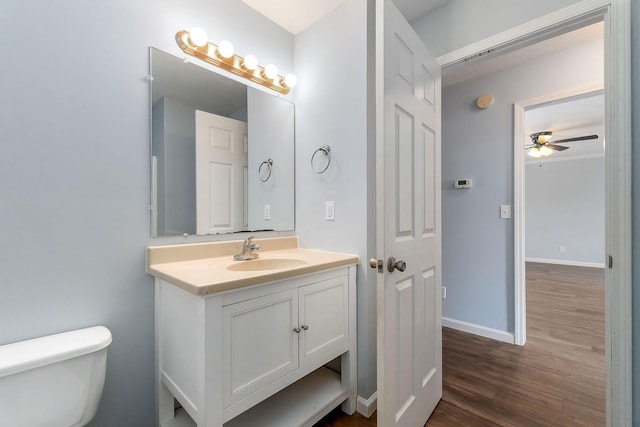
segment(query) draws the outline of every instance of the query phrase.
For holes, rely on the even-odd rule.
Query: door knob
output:
[[[400,272],[404,272],[406,269],[406,264],[404,260],[400,260],[396,261],[395,257],[390,257],[387,264],[387,268],[389,272],[393,272],[396,269],[400,271]]]
[[[377,269],[378,273],[383,273],[383,264],[384,264],[382,259],[371,258],[369,261],[370,268]]]

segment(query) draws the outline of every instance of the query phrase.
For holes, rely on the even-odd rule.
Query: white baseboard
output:
[[[551,264],[563,265],[585,267],[602,268],[606,267],[604,263],[587,262],[564,260],[535,258],[525,257],[525,261],[528,262],[542,263]]]
[[[514,334],[503,331],[453,319],[442,317],[442,325],[454,329],[492,339],[512,344],[516,343],[515,342]]]
[[[371,417],[372,414],[376,411],[377,407],[377,390],[369,399],[365,399],[358,395],[357,402],[357,412],[367,418]]]

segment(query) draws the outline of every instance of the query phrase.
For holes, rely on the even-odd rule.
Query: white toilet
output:
[[[0,346],[0,426],[23,427],[61,427],[82,426],[88,423],[94,416],[98,407],[105,379],[107,348],[112,340],[111,332],[103,326],[97,326]]]

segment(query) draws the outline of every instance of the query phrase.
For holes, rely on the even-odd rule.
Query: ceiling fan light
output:
[[[538,142],[545,143],[549,142],[552,138],[552,135],[548,135],[542,134],[538,136]]]
[[[529,150],[527,154],[531,157],[536,158],[542,157],[542,156],[538,147],[534,147]]]
[[[553,153],[553,150],[546,146],[543,145],[541,146],[534,147],[529,150],[527,154],[532,157],[536,158],[545,157]]]
[[[539,148],[539,149],[541,156],[545,157],[553,153],[553,150],[550,148],[546,146],[543,146]]]

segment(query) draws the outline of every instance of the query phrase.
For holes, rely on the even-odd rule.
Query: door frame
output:
[[[616,143],[607,144],[605,153],[606,235],[606,250],[608,266],[605,270],[606,364],[607,379],[606,394],[606,412],[607,426],[632,425],[632,349],[631,320],[632,316],[631,291],[632,270],[631,247],[631,138],[630,15],[630,0],[582,0],[577,3],[444,55],[437,58],[444,72],[483,55],[510,50],[548,38],[597,21],[604,20],[605,28],[605,138]],[[524,325],[522,309],[516,312],[521,305],[524,298],[521,284],[514,287],[514,303],[515,337],[522,336]],[[515,280],[522,280],[521,260],[515,259]],[[514,247],[514,251],[522,251],[521,247]]]
[[[525,133],[525,111],[540,105],[582,95],[604,92],[604,83],[595,84],[545,95],[520,101],[514,103],[514,213],[513,217],[514,221],[514,312],[515,324],[514,343],[523,346],[526,342],[526,293],[525,244],[526,240],[525,229],[525,144],[521,143],[522,137]]]

